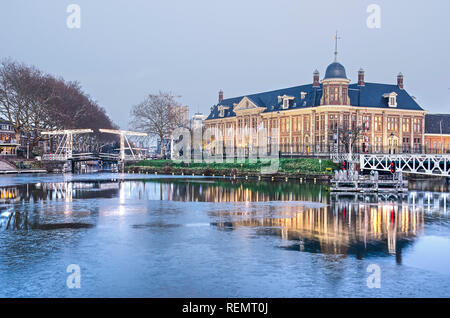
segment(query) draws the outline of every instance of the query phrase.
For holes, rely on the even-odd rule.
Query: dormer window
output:
[[[306,92],[301,92],[300,95],[302,100],[304,100],[307,94]]]
[[[396,97],[392,96],[394,97],[390,97],[389,100],[389,106],[396,106],[397,102],[396,104]]]
[[[224,117],[225,115],[225,110],[228,109],[229,109],[229,107],[221,106],[218,107],[219,111],[219,117]]]
[[[390,92],[392,93],[387,93],[383,95],[383,97],[388,99],[388,106],[391,107],[397,107],[397,94],[394,92]]]
[[[295,98],[291,96],[284,95],[282,96],[278,96],[278,100],[280,104],[282,101],[282,109],[287,109],[292,105]]]

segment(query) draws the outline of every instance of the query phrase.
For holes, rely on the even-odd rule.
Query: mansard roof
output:
[[[425,133],[432,134],[441,134],[441,124],[439,123],[442,123],[442,134],[450,134],[450,114],[426,114],[425,119]]]
[[[213,119],[220,118],[218,106],[227,106],[230,108],[224,111],[224,117],[232,117],[236,115],[233,110],[235,104],[236,106],[245,96],[249,99],[257,106],[266,108],[263,112],[283,111],[282,105],[277,97],[285,95],[294,97],[294,101],[290,104],[288,109],[299,109],[320,106],[320,100],[322,96],[322,85],[315,87],[311,84],[265,92],[232,98],[225,99],[220,103],[213,107],[207,119]],[[364,87],[357,84],[350,84],[348,93],[350,98],[350,106],[383,108],[424,111],[419,105],[404,89],[400,89],[398,85],[371,83],[366,82]],[[394,92],[397,94],[397,107],[392,107],[388,106],[388,99],[382,96]],[[303,99],[301,98],[302,92],[306,93]]]

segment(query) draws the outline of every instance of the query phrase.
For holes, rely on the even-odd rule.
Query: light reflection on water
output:
[[[0,186],[0,278],[0,296],[120,296],[176,297],[197,296],[290,297],[313,296],[450,296],[449,195],[446,183],[428,183],[412,184],[412,191],[405,195],[330,195],[325,185],[246,181],[225,179],[153,177],[138,175],[93,174],[67,177],[32,177],[16,179],[8,177],[7,182],[14,186]],[[79,262],[86,273],[85,288],[75,291],[65,288],[65,265]],[[387,282],[384,289],[374,291],[365,287],[366,265],[372,263],[381,264]],[[37,284],[34,280],[46,274],[50,282]],[[403,282],[418,287],[398,290]],[[260,281],[261,273],[272,276]]]

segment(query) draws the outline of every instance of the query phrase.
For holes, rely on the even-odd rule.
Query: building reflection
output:
[[[62,201],[66,203],[65,211],[71,211],[70,201],[79,199],[119,198],[119,213],[125,214],[125,204],[129,199],[148,200],[166,200],[192,202],[237,203],[232,205],[214,205],[209,214],[214,220],[213,225],[219,229],[232,230],[241,227],[253,227],[259,235],[278,235],[283,241],[282,248],[295,250],[337,255],[354,255],[358,258],[369,257],[374,254],[387,255],[396,255],[397,261],[401,263],[401,251],[422,233],[425,219],[427,223],[437,221],[448,217],[450,196],[449,192],[430,192],[414,190],[405,195],[386,194],[382,195],[341,194],[335,195],[328,192],[326,186],[318,184],[304,184],[289,182],[248,182],[236,180],[190,179],[149,179],[145,180],[109,180],[62,182],[27,184],[10,187],[0,187],[0,200],[4,203],[51,201]],[[300,202],[322,203],[315,206],[296,202]],[[269,201],[274,203],[264,204]]]
[[[119,189],[119,182],[53,182],[51,183],[45,183],[27,184],[10,187],[0,187],[0,203],[11,203],[21,201],[31,202],[46,201],[60,201],[71,202],[75,199],[102,198],[102,197],[109,198],[116,197]]]
[[[246,182],[231,180],[216,180],[196,179],[188,180],[164,179],[162,180],[146,180],[143,182],[125,182],[121,185],[126,188],[125,192],[130,198],[154,200],[163,200],[193,202],[214,202],[218,203],[231,202],[256,202],[279,201],[313,201],[317,202],[328,203],[328,194],[325,186],[318,184],[312,184],[264,182]]]
[[[333,201],[330,206],[315,208],[278,207],[280,213],[273,217],[263,217],[268,212],[261,209],[262,218],[253,216],[246,218],[244,213],[238,218],[231,212],[224,211],[219,217],[227,221],[212,223],[220,229],[227,230],[236,229],[240,227],[254,227],[259,235],[275,235],[286,241],[282,244],[282,248],[308,252],[338,255],[353,255],[360,259],[374,255],[396,255],[397,262],[401,263],[401,251],[410,244],[423,232],[425,209],[420,206],[415,207],[409,206],[407,201],[368,203],[340,199],[340,201]],[[282,215],[291,215],[289,218]],[[293,214],[294,209],[299,210]]]
[[[19,191],[17,187],[1,187],[0,190],[0,203],[9,203],[17,201],[20,199]]]

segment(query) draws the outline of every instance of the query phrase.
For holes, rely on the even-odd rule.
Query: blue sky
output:
[[[360,67],[365,69],[367,82],[395,83],[398,72],[404,73],[406,90],[417,99],[420,105],[431,112],[450,112],[450,42],[448,36],[450,28],[450,1],[378,1],[350,0],[346,1],[242,0],[217,1],[213,0],[116,1],[94,0],[42,0],[36,1],[17,0],[0,3],[0,58],[10,57],[26,63],[35,65],[47,72],[80,82],[86,91],[104,107],[113,120],[123,128],[128,128],[128,116],[131,106],[138,103],[149,93],[169,91],[181,96],[180,102],[189,106],[192,114],[197,111],[208,113],[211,106],[217,102],[218,89],[224,89],[225,98],[304,84],[312,82],[312,72],[317,68],[323,76],[326,67],[333,59],[334,44],[332,37],[336,29],[342,38],[339,44],[339,60],[346,68],[348,77],[354,82]],[[81,6],[81,29],[70,29],[66,27],[67,7],[71,2]],[[371,29],[366,26],[367,8],[371,3],[381,6],[381,29]]]

